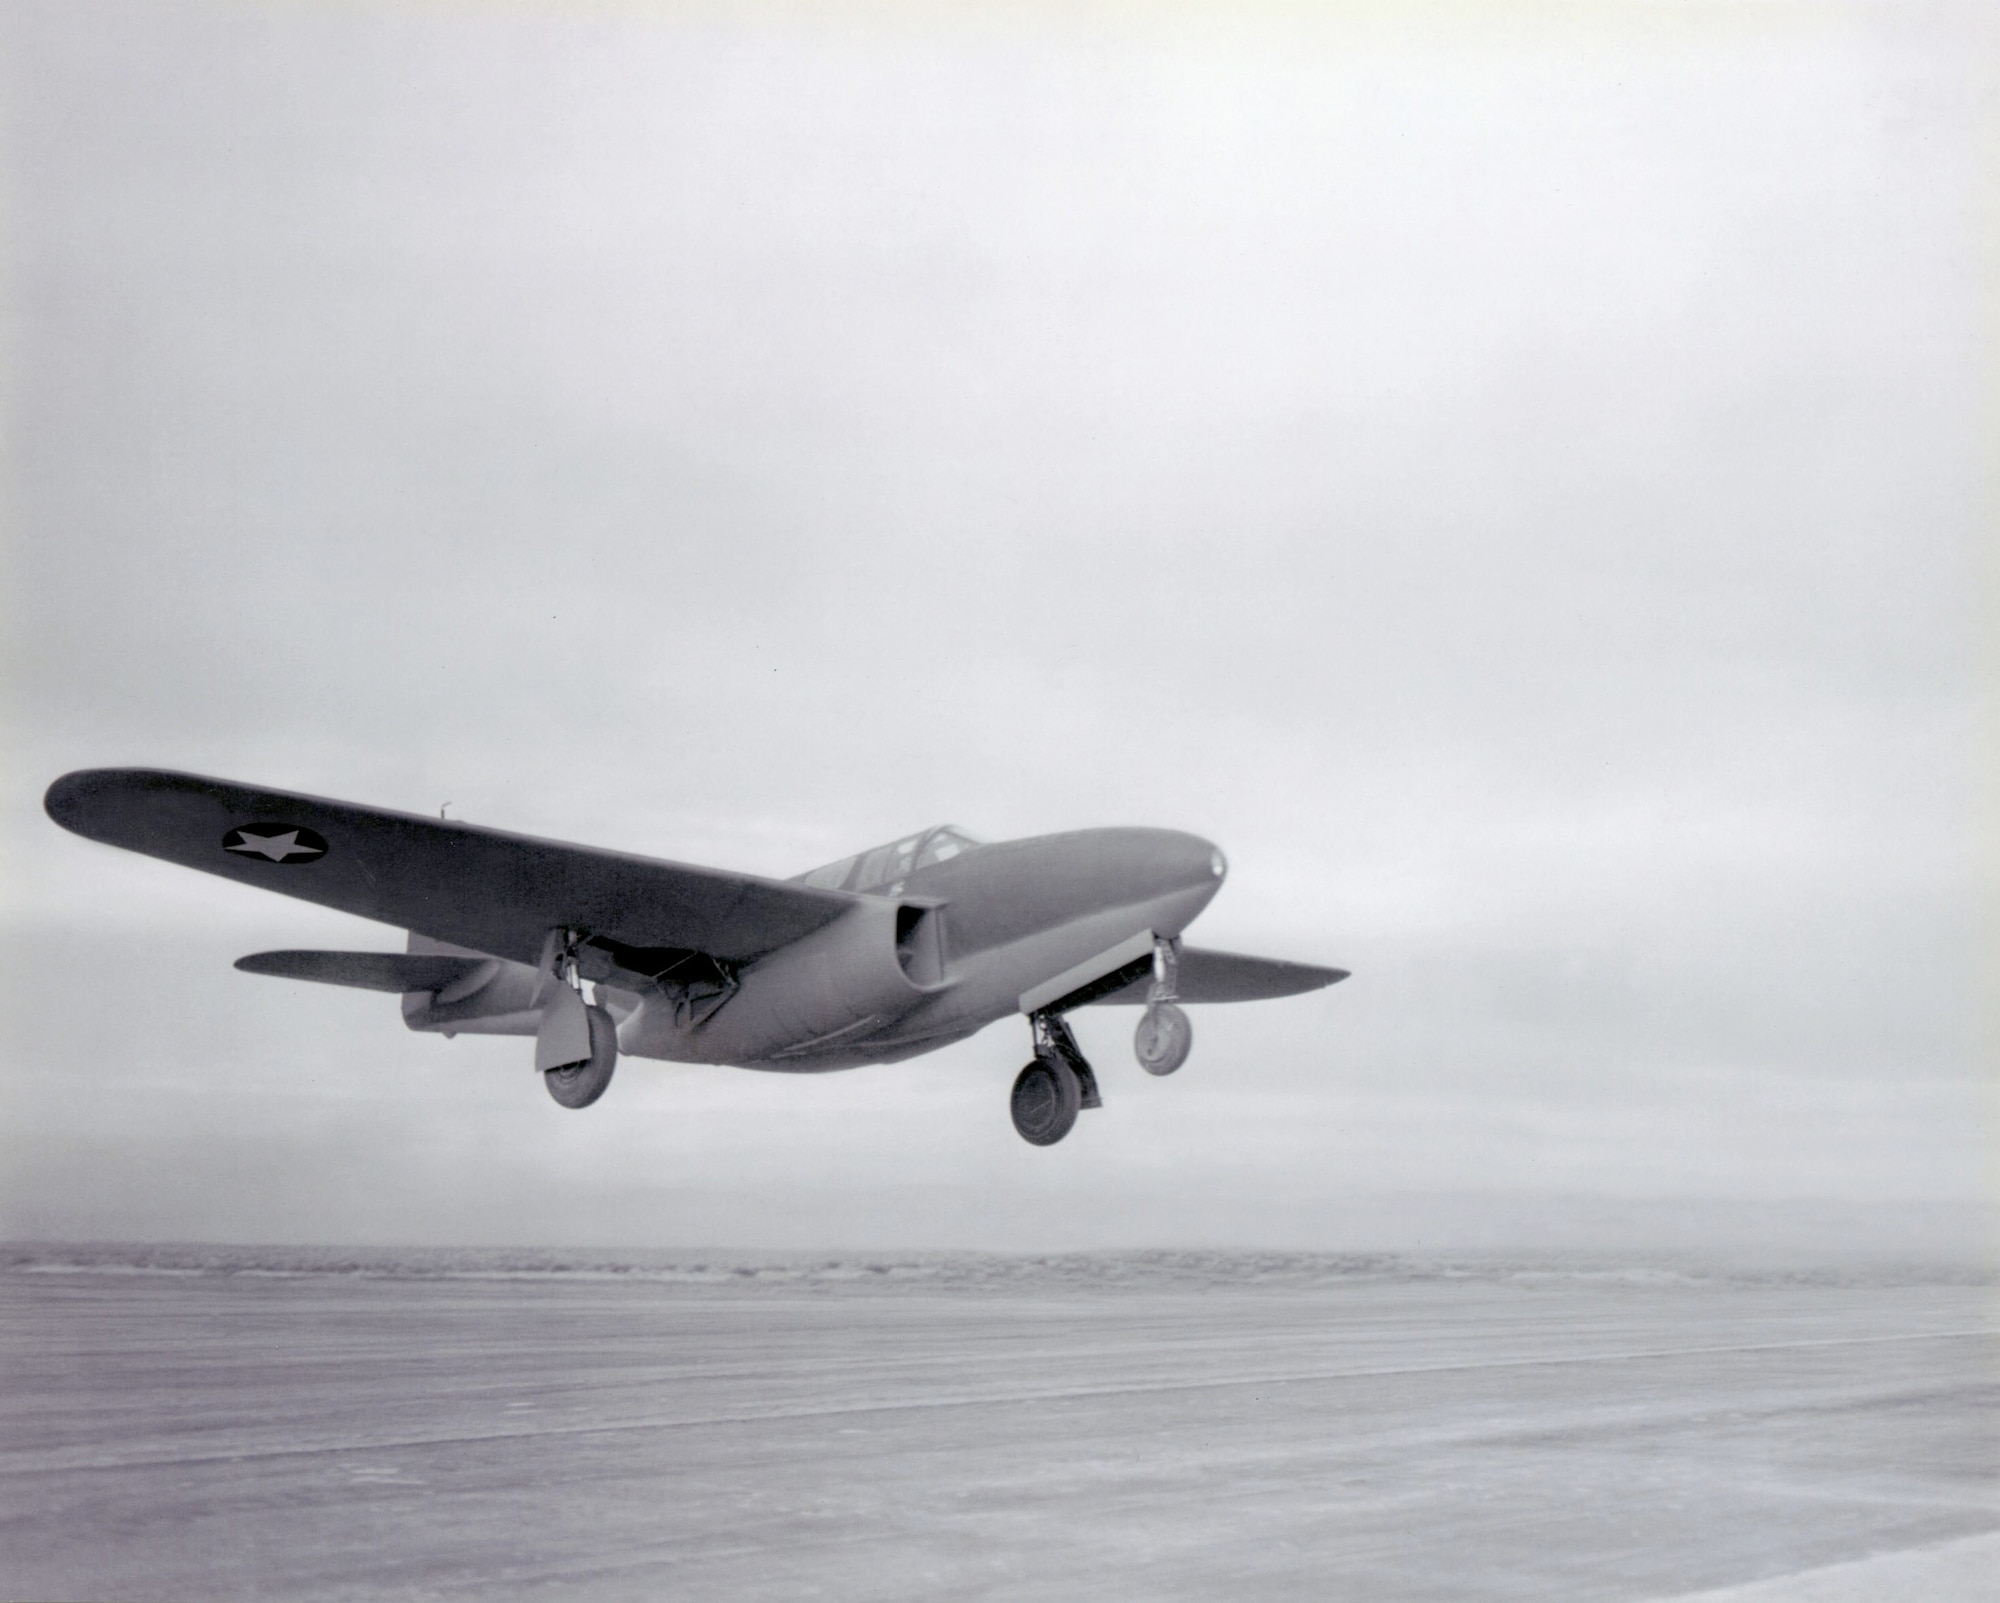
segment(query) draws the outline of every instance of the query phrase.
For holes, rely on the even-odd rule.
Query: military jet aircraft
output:
[[[1035,1054],[1011,1089],[1012,1122],[1027,1142],[1051,1146],[1102,1098],[1064,1015],[1084,1005],[1140,1004],[1135,1055],[1149,1073],[1169,1075],[1187,1059],[1193,1032],[1181,1004],[1254,1000],[1307,992],[1346,978],[1346,971],[1186,947],[1180,934],[1219,890],[1227,870],[1221,851],[1194,835],[1153,828],[1101,828],[984,845],[954,826],[939,826],[784,881],[541,839],[473,825],[164,770],[100,769],[68,773],[47,790],[44,808],[59,825],[85,837],[406,929],[405,952],[272,950],[238,960],[245,972],[397,993],[410,1030],[534,1036],[536,1065],[551,1096],[566,1109],[590,1106],[607,1090],[618,1055],[809,1073],[899,1060],[934,1050],[1012,1014],[1027,1017]]]

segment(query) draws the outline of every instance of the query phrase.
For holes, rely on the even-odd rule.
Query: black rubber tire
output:
[[[1050,1146],[1065,1138],[1075,1123],[1082,1103],[1079,1079],[1066,1062],[1054,1057],[1039,1057],[1024,1067],[1015,1080],[1010,1100],[1010,1110],[1014,1126],[1023,1139],[1036,1146]]]
[[[1183,1009],[1170,1001],[1148,1005],[1141,1017],[1134,1038],[1135,1055],[1141,1067],[1154,1076],[1170,1075],[1184,1064],[1191,1050],[1192,1040],[1192,1023]]]
[[[545,1073],[545,1084],[551,1097],[560,1105],[569,1109],[582,1109],[596,1102],[608,1088],[615,1068],[617,1055],[616,1025],[604,1009],[593,1006],[587,1009],[593,1055],[588,1059],[558,1067]]]

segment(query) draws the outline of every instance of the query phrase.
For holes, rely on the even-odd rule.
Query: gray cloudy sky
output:
[[[1664,1202],[1720,1217],[1945,1217],[1976,1203],[1995,1175],[1976,837],[1981,671],[1990,672],[1981,406],[1990,396],[1991,33],[1975,10],[1641,5],[1396,12],[1277,7],[42,4],[5,10],[6,545],[12,648],[5,803],[10,1041],[0,1088],[0,1232],[32,1235],[779,1245],[1389,1244],[1519,1228],[1591,1237]],[[1199,1015],[1191,1067],[1155,1084],[1129,1061],[1129,1011],[1085,1017],[1110,1105],[1047,1153],[1018,1142],[1002,1102],[1027,1032],[1006,1026],[919,1062],[811,1081],[632,1061],[591,1115],[559,1111],[532,1080],[527,1043],[409,1037],[388,999],[241,976],[229,960],[264,945],[376,945],[393,934],[65,837],[39,814],[40,789],[69,767],[134,762],[198,770],[702,862],[785,874],[941,818],[993,838],[1116,821],[1189,827],[1224,844],[1234,871],[1197,938],[1356,970],[1319,997]]]

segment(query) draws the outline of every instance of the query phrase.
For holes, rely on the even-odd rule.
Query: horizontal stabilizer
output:
[[[437,992],[496,966],[493,959],[475,956],[340,951],[280,950],[247,955],[233,965],[244,972],[394,993]]]
[[[1264,1000],[1318,990],[1348,977],[1349,971],[1183,946],[1178,958],[1177,999],[1190,1003],[1214,1003]],[[1152,979],[1150,972],[1117,991],[1095,999],[1095,1005],[1144,1004]]]

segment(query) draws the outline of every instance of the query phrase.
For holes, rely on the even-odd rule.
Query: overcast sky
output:
[[[0,1231],[17,1236],[1032,1248],[1215,1241],[1334,1246],[1541,1232],[1612,1236],[1634,1209],[1707,1208],[1702,1218],[1955,1218],[1995,1184],[1978,825],[1982,688],[1993,667],[1985,417],[1992,393],[1990,32],[1972,11],[1787,6],[1400,8],[64,4],[6,8],[5,251],[9,1043],[0,1088]],[[780,875],[943,819],[990,839],[1113,822],[1188,827],[1224,845],[1233,875],[1192,938],[1356,971],[1314,998],[1198,1013],[1190,1066],[1157,1083],[1131,1063],[1129,1009],[1081,1019],[1108,1103],[1056,1150],[1020,1143],[1004,1107],[1028,1034],[1016,1023],[914,1063],[808,1080],[629,1060],[589,1114],[558,1110],[532,1078],[530,1042],[409,1036],[391,999],[236,974],[234,956],[279,944],[394,948],[399,934],[74,839],[41,816],[42,787],[70,767],[143,762]]]

